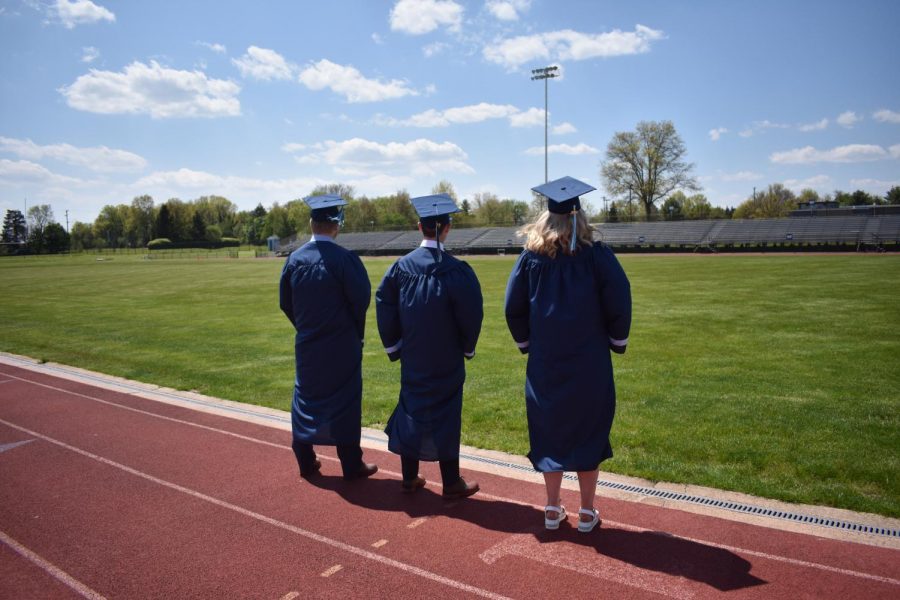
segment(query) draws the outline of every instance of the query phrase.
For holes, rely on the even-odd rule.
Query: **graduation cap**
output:
[[[339,195],[329,194],[324,195],[312,196],[303,199],[311,209],[311,217],[313,221],[320,222],[333,222],[342,225],[344,214],[343,207],[349,203]]]
[[[532,190],[548,198],[548,211],[557,214],[572,214],[572,231],[570,245],[570,251],[574,251],[577,238],[576,213],[581,209],[580,196],[597,189],[587,184],[570,176],[566,176],[535,187]]]
[[[446,193],[432,195],[412,198],[411,201],[419,217],[419,221],[424,229],[434,229],[436,233],[437,248],[438,252],[436,258],[437,262],[441,262],[440,237],[440,227],[450,222],[450,214],[457,212],[460,210],[456,205],[452,198]]]

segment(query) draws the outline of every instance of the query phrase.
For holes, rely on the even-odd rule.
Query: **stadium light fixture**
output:
[[[548,87],[547,80],[560,76],[555,72],[559,69],[556,65],[532,70],[532,75],[531,80],[544,80],[545,84],[545,183],[548,182]]]

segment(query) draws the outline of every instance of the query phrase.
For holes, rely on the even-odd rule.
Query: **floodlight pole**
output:
[[[532,80],[544,80],[545,84],[545,183],[548,182],[548,88],[547,79],[558,77],[557,72],[558,66],[549,66],[551,67],[540,68],[532,70]]]

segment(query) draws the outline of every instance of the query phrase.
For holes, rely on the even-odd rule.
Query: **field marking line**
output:
[[[320,574],[321,577],[327,578],[341,570],[343,568],[341,564],[336,564]]]
[[[83,597],[93,600],[106,600],[104,596],[77,580],[61,569],[48,561],[10,537],[4,532],[0,530],[0,541],[25,558],[37,566],[49,575],[56,579]]]
[[[900,586],[900,580],[881,576],[792,558],[718,543],[706,540],[671,534],[666,534],[681,539],[739,553],[799,566],[843,574],[848,576],[874,580]],[[289,446],[266,441],[216,428],[131,407],[13,375],[8,375],[18,380],[122,409],[168,421],[190,426],[248,441],[280,449],[289,449]],[[543,506],[505,497],[479,492],[478,496],[498,501],[509,502],[541,510]],[[620,522],[604,519],[607,524],[638,532],[655,532],[657,531]],[[381,473],[394,477],[402,477],[401,473],[380,469]],[[339,459],[327,456],[319,456],[323,459],[338,463]],[[429,482],[425,485],[438,486]]]
[[[421,525],[427,521],[427,517],[422,517],[413,521],[407,525],[407,528],[413,529],[416,528]]]
[[[300,596],[300,592],[296,591],[292,591],[284,595],[280,600],[293,600],[298,597]]]
[[[123,464],[7,421],[0,418],[0,423],[101,463],[118,469],[156,484],[182,493],[195,498],[298,535],[349,553],[452,588],[486,598],[497,600],[512,600],[507,597],[397,560],[385,557],[341,541],[318,534],[189,488],[154,476]]]
[[[384,539],[381,539],[370,545],[375,548],[379,548],[387,544],[388,540]]]

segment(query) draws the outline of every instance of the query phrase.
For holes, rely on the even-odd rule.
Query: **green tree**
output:
[[[54,220],[53,212],[51,206],[46,204],[39,205],[35,205],[29,208],[27,214],[28,215],[29,229],[33,231],[36,229],[41,231],[50,223]]]
[[[168,203],[163,203],[159,209],[156,218],[155,233],[154,238],[165,238],[172,239],[173,225],[172,215],[170,211]]]
[[[447,194],[456,202],[459,200],[454,189],[453,184],[446,180],[441,180],[432,188],[431,193],[434,194]]]
[[[779,183],[769,185],[766,191],[750,197],[736,208],[733,217],[737,219],[746,218],[775,218],[788,216],[791,211],[796,209],[797,204],[796,197],[791,190]]]
[[[679,191],[667,198],[664,202],[660,210],[663,219],[668,221],[679,220],[683,219],[683,203],[686,199],[685,195]]]
[[[2,232],[2,241],[5,243],[17,243],[24,242],[26,238],[26,220],[21,211],[9,209],[5,213]]]
[[[192,219],[190,233],[190,241],[200,241],[205,240],[207,226],[203,219],[201,212],[194,212]]]
[[[802,203],[806,204],[811,203],[817,203],[821,201],[819,194],[814,190],[810,188],[806,188],[801,191],[797,197],[798,203]]]
[[[70,248],[74,251],[80,251],[94,248],[93,231],[91,225],[76,221],[72,226],[70,236]]]
[[[108,247],[115,248],[123,246],[125,242],[125,225],[126,215],[129,208],[127,205],[106,205],[101,210],[93,225],[93,234],[95,242],[95,247]]]
[[[642,121],[636,126],[636,131],[615,133],[607,148],[606,159],[601,166],[601,175],[608,191],[613,197],[624,198],[630,194],[642,205],[647,219],[651,218],[655,205],[676,190],[700,190],[696,178],[690,175],[694,165],[685,161],[686,148],[671,121],[654,122]]]
[[[63,226],[55,222],[51,222],[43,229],[43,246],[45,251],[49,253],[55,253],[68,252],[70,248],[70,236],[65,230]]]
[[[690,219],[700,219],[721,218],[724,211],[720,208],[711,205],[705,195],[701,194],[695,194],[685,198],[682,204],[682,212],[685,218]],[[718,217],[714,216],[718,214]]]
[[[126,235],[132,247],[144,246],[149,242],[153,235],[154,215],[154,202],[151,196],[147,195],[143,195],[133,198],[126,220]]]
[[[900,186],[893,186],[885,195],[885,204],[900,204]]]

